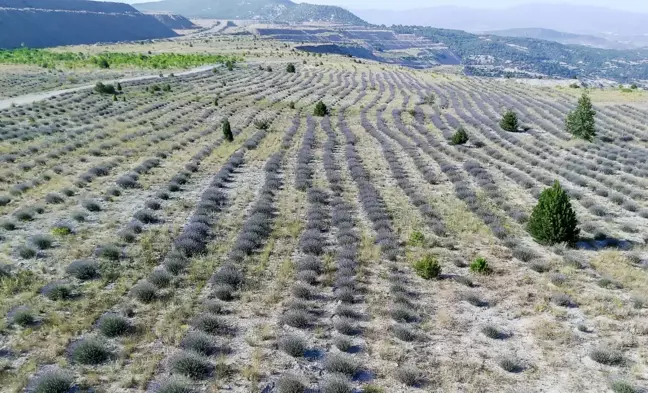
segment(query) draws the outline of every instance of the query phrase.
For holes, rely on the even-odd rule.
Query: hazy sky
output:
[[[480,0],[400,0],[396,1],[390,0],[318,0],[310,1],[305,2],[321,4],[339,5],[349,9],[407,9],[429,7],[441,5],[445,5],[466,6],[478,8],[499,8],[528,3],[560,3],[560,1],[528,0],[491,0],[487,2]],[[644,0],[572,0],[561,2],[574,4],[602,6],[611,8],[642,12],[648,12],[648,1]]]
[[[338,5],[348,9],[408,9],[428,7],[443,5],[451,5],[481,8],[501,8],[519,4],[530,3],[559,3],[562,1],[550,0],[491,0],[487,2],[480,0],[400,0],[396,1],[392,0],[309,0],[305,1],[297,0],[292,0],[298,2],[307,2],[317,4],[323,4]],[[648,13],[648,0],[568,0],[561,3],[567,3],[585,5],[592,5],[632,11]],[[146,1],[156,1],[154,0],[116,0],[128,3],[134,3]],[[228,1],[226,0],[213,0],[216,1]],[[232,1],[241,1],[239,0],[229,0]]]

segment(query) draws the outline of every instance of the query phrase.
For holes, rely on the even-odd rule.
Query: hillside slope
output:
[[[0,0],[0,48],[16,48],[22,46],[37,48],[63,45],[84,44],[174,37],[175,33],[152,16],[140,13],[130,5],[120,3],[85,1],[87,0]]]
[[[192,21],[181,15],[166,13],[152,13],[150,14],[167,27],[171,29],[177,30],[192,29],[196,29],[200,26],[195,25]]]
[[[498,30],[485,32],[485,34],[507,37],[530,38],[557,42],[562,44],[591,46],[592,47],[607,49],[632,49],[632,45],[622,43],[595,36],[582,34],[567,33],[549,29],[537,28],[515,28],[517,29]]]
[[[239,0],[235,1],[219,0],[162,0],[164,1],[134,4],[136,8],[144,12],[168,12],[191,17],[226,19],[256,19],[260,20],[295,23],[306,22],[323,22],[358,25],[363,25],[367,23],[350,12],[340,7],[309,4],[304,3],[296,4],[289,0]]]

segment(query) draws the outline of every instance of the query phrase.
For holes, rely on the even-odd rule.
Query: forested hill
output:
[[[303,22],[325,22],[352,25],[366,25],[364,21],[352,13],[340,7],[318,5],[303,3],[298,4],[288,0],[164,0],[162,1],[135,4],[136,8],[144,12],[168,12],[183,15],[187,17],[213,18],[220,19],[253,19],[265,21],[298,23]]]
[[[16,48],[22,46],[35,48],[79,44],[90,44],[100,42],[109,42],[163,38],[177,36],[174,32],[152,16],[142,14],[131,6],[123,3],[101,2],[81,0],[0,0],[0,48]]]
[[[632,50],[617,50],[593,48],[579,45],[566,45],[555,42],[528,38],[510,37],[503,37],[492,35],[478,35],[461,31],[415,26],[392,26],[393,31],[398,34],[411,34],[428,39],[433,42],[442,43],[462,60],[468,74],[493,76],[498,75],[536,74],[568,78],[576,77],[599,78],[606,78],[622,81],[630,81],[648,79],[648,49]]]

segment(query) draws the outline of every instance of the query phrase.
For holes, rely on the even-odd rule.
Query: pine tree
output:
[[[329,111],[326,105],[321,101],[319,101],[316,105],[314,111],[314,115],[322,117],[328,115],[329,113]]]
[[[515,112],[511,110],[507,110],[502,119],[500,123],[501,128],[506,131],[513,132],[518,132],[519,124],[517,116]]]
[[[584,139],[588,141],[592,141],[596,134],[595,123],[595,118],[596,112],[593,108],[591,100],[587,94],[583,94],[581,98],[579,99],[577,108],[569,113],[566,120],[566,131],[574,136],[574,137]]]
[[[534,239],[540,243],[550,245],[558,243],[563,243],[574,244],[577,240],[580,232],[576,215],[571,205],[569,197],[557,180],[552,187],[544,190],[540,195],[538,203],[534,209],[530,218],[527,229]]]
[[[287,66],[286,71],[289,73],[295,73],[296,71],[295,67],[293,63],[289,63]]]
[[[467,133],[463,127],[460,127],[453,136],[451,142],[452,145],[462,145],[468,142],[469,138]]]
[[[228,119],[225,119],[222,128],[224,137],[228,142],[232,142],[234,138],[233,139],[233,134],[231,128],[231,126]]]
[[[120,83],[118,81],[117,86],[117,91],[122,91],[122,87]]]

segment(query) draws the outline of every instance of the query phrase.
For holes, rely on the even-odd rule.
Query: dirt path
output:
[[[71,88],[54,90],[45,92],[33,93],[4,99],[0,100],[0,110],[6,109],[14,105],[22,105],[29,104],[47,99],[64,94],[83,90],[93,88],[96,84],[88,84]],[[107,82],[107,83],[128,82],[158,78],[159,78],[159,74],[154,75],[146,75],[124,78]],[[177,76],[182,76],[194,74],[206,71],[218,66],[220,65],[205,65],[175,74]]]

